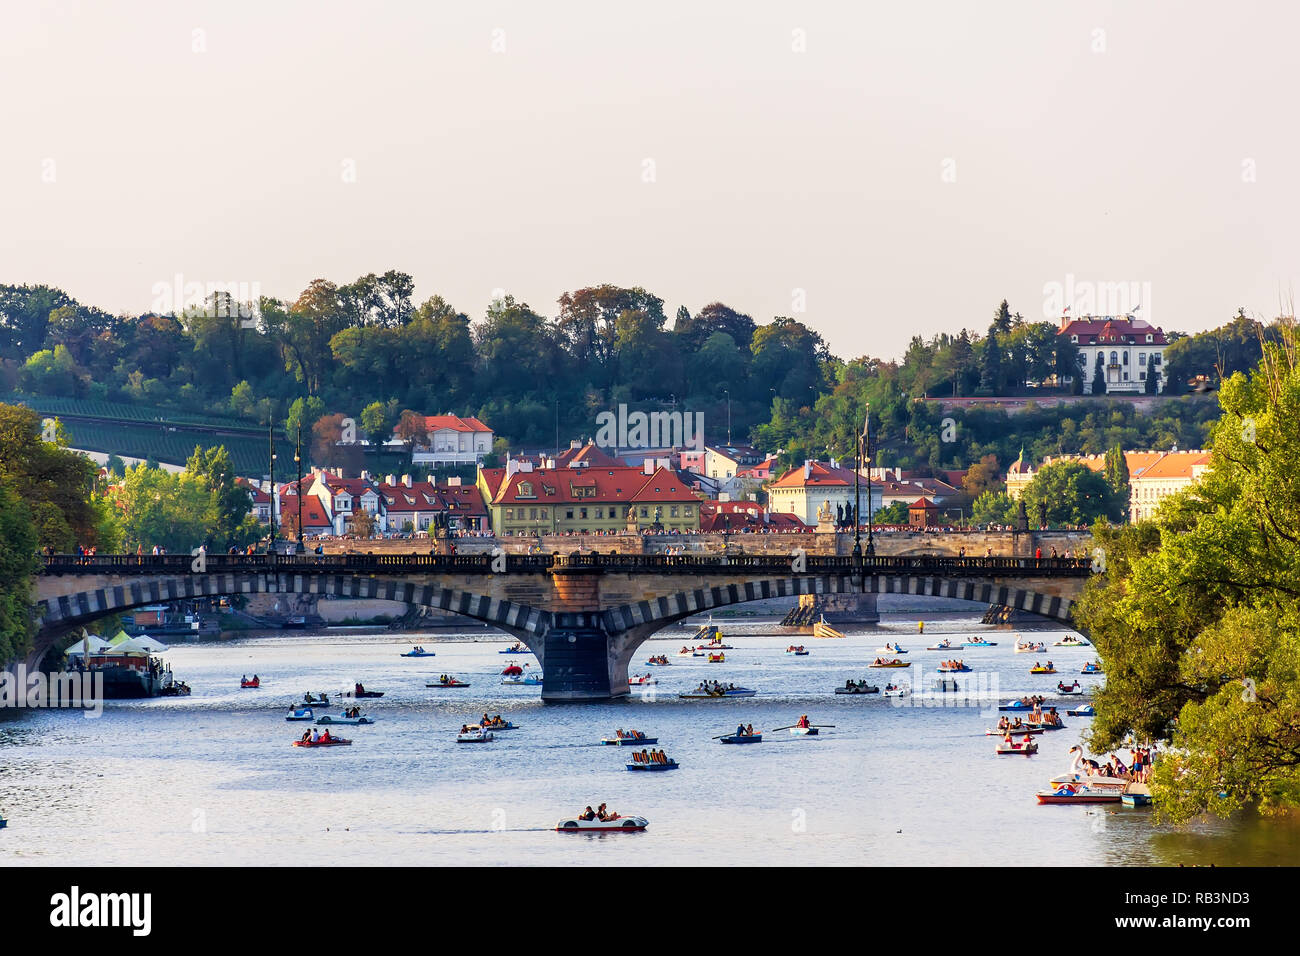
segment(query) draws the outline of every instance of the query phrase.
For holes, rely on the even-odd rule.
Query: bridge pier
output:
[[[561,612],[553,615],[552,623],[541,640],[542,647],[538,657],[543,669],[542,700],[555,702],[600,701],[629,695],[627,661],[621,658],[618,636],[611,636],[606,630],[598,612]]]

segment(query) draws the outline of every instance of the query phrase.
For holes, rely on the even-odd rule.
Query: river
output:
[[[1066,717],[1067,730],[1043,735],[1037,757],[998,757],[984,730],[998,720],[989,703],[945,707],[831,693],[849,677],[879,684],[904,677],[928,687],[941,657],[962,656],[999,697],[1052,690],[1060,680],[1096,681],[1078,674],[1092,649],[1050,647],[1066,631],[1034,631],[1049,647],[1045,654],[1013,654],[1014,629],[986,627],[964,613],[929,622],[918,640],[915,615],[886,615],[880,626],[851,629],[844,641],[796,637],[812,650],[806,658],[784,653],[792,639],[770,623],[718,620],[732,649],[722,665],[675,655],[693,632],[676,628],[641,646],[635,670],[654,673],[661,683],[629,699],[603,704],[541,704],[539,688],[499,684],[501,667],[534,659],[497,653],[508,644],[487,631],[394,634],[370,631],[270,635],[175,647],[166,656],[193,697],[110,703],[98,720],[68,712],[32,711],[0,724],[0,811],[11,823],[0,835],[0,863],[111,866],[152,863],[201,865],[786,864],[995,865],[1288,864],[1300,857],[1300,826],[1249,819],[1203,822],[1181,830],[1155,826],[1150,811],[1110,807],[1038,806],[1033,793],[1064,770],[1086,720]],[[307,725],[283,720],[305,691],[336,693],[357,681],[386,694],[363,705],[376,725],[338,729],[354,746],[310,751],[290,746]],[[619,727],[652,733],[682,768],[658,775],[625,772],[626,750],[596,743]],[[555,834],[556,820],[600,803],[650,820],[647,833],[599,835]],[[728,747],[710,738],[745,722],[765,731],[791,724],[803,713],[828,728],[817,739],[770,733],[760,745]],[[488,745],[457,745],[455,731],[487,710],[520,725]],[[753,699],[684,702],[675,696],[707,677],[759,689]],[[907,670],[867,670],[885,640],[901,641],[914,665]],[[977,634],[998,642],[998,647],[927,653],[924,645]],[[471,683],[465,690],[426,690],[425,682],[447,671]],[[1055,660],[1060,677],[1030,676],[1034,658]],[[433,659],[400,658],[415,642],[437,652]],[[239,690],[240,675],[261,675],[261,690]],[[645,668],[651,653],[669,655],[670,667]]]

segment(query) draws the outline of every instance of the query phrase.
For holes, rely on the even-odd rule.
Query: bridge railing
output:
[[[537,573],[555,569],[589,569],[617,573],[704,574],[722,571],[783,576],[852,573],[895,575],[933,574],[950,576],[981,575],[1068,577],[1086,576],[1091,570],[1090,558],[1071,558],[906,556],[864,556],[858,561],[853,556],[817,555],[706,555],[578,554],[510,555],[485,553],[464,555],[375,554],[301,555],[262,554],[258,555],[56,555],[43,558],[45,574],[163,575],[290,572],[304,574]]]

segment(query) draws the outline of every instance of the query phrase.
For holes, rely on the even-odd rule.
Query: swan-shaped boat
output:
[[[1025,653],[1034,652],[1041,653],[1046,651],[1046,645],[1042,642],[1030,643],[1025,644],[1017,643],[1014,648],[1014,653]]]
[[[1120,777],[1110,777],[1086,773],[1084,749],[1076,744],[1069,751],[1071,758],[1069,769],[1066,774],[1055,776],[1049,780],[1050,793],[1065,788],[1082,788],[1087,792],[1079,795],[1081,799],[1039,800],[1040,803],[1051,802],[1118,802],[1122,794],[1131,785],[1127,779]],[[1096,799],[1103,796],[1108,799]],[[1040,799],[1044,792],[1039,792]]]

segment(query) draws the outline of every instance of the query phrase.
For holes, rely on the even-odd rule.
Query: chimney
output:
[[[394,475],[392,474],[387,474],[385,477],[385,484],[391,486],[395,484]]]
[[[804,465],[804,480],[806,481],[810,479],[811,475],[811,460],[805,460]]]
[[[412,487],[412,476],[409,474],[403,474],[401,477],[401,481],[404,486],[408,488]]]
[[[643,463],[643,474],[648,476],[654,474],[655,470],[653,459],[646,458]]]
[[[579,449],[582,447],[580,440],[576,439],[572,439],[570,442],[569,448],[574,450]]]
[[[366,470],[362,470],[360,473],[361,480],[366,481],[370,481],[370,473]]]
[[[457,476],[449,476],[446,483],[448,487],[460,487],[462,484],[462,480],[460,476],[456,475]]]

